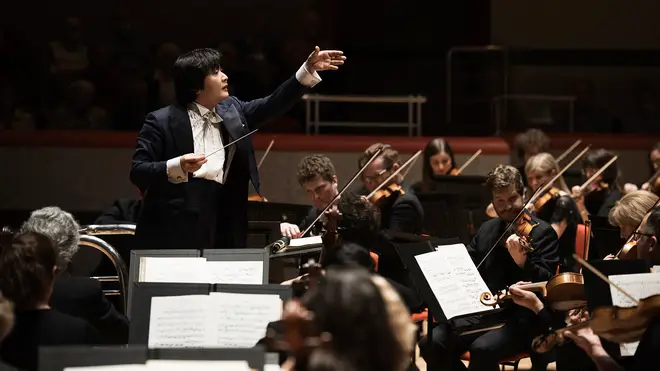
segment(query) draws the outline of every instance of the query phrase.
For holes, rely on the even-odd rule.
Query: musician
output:
[[[581,221],[579,211],[562,176],[560,176],[545,193],[537,198],[538,202],[530,206],[537,217],[551,225],[559,238],[559,251],[561,270],[577,272],[579,267],[572,256],[575,252],[575,247],[577,227]],[[553,177],[560,172],[559,166],[552,155],[548,153],[540,153],[529,158],[525,167],[525,172],[527,176],[527,182],[532,192],[551,181]]]
[[[545,329],[529,312],[510,307],[501,313],[502,319],[507,324],[499,329],[467,335],[457,336],[454,328],[469,324],[478,324],[482,321],[476,316],[439,324],[432,332],[431,340],[427,339],[420,346],[424,358],[442,370],[465,369],[459,357],[467,349],[471,354],[470,370],[497,370],[499,360],[525,351],[529,351],[533,338]],[[527,253],[520,242],[520,238],[514,234],[507,238],[502,246],[496,246],[478,270],[491,291],[495,292],[521,281],[541,282],[550,279],[554,274],[559,263],[557,234],[549,224],[531,215],[531,221],[536,224],[531,233],[531,244],[535,251]],[[499,165],[488,174],[486,185],[491,189],[493,205],[499,217],[485,222],[467,248],[475,264],[479,264],[505,230],[507,224],[513,221],[523,207],[524,186],[521,175],[516,168],[508,165]]]
[[[655,175],[660,169],[660,141],[654,145],[649,154],[649,162],[650,174]],[[641,187],[642,190],[649,190],[652,188],[650,182],[645,182]]]
[[[314,221],[322,210],[334,199],[338,193],[338,181],[335,168],[332,162],[327,156],[319,154],[313,154],[302,159],[298,166],[296,174],[297,181],[306,194],[312,205],[308,214],[304,220],[298,225],[290,223],[281,223],[280,228],[282,235],[291,238],[296,238],[300,237],[300,233],[306,229],[308,225]]]
[[[660,260],[660,246],[657,241],[660,241],[660,207],[656,206],[648,213],[646,215],[639,228],[634,232],[633,241],[637,241],[637,249],[638,259],[643,259]]]
[[[93,345],[99,343],[99,336],[95,328],[85,320],[62,313],[52,308],[49,304],[51,292],[58,269],[58,254],[52,241],[46,236],[36,233],[28,232],[16,234],[8,243],[5,236],[0,251],[0,291],[15,304],[15,321],[12,331],[0,344],[0,358],[5,362],[17,368],[25,370],[37,370],[38,348],[44,346],[73,345]]]
[[[79,225],[71,214],[57,207],[46,207],[34,211],[21,227],[20,233],[38,233],[46,236],[52,240],[57,253],[59,273],[55,279],[50,304],[56,309],[66,314],[84,319],[94,326],[102,337],[103,343],[114,344],[125,344],[128,340],[129,322],[127,318],[117,310],[104,294],[100,282],[96,279],[71,275],[68,270],[69,265],[73,257],[79,251]]]
[[[529,129],[526,131],[515,136],[514,145],[518,162],[522,164],[516,168],[521,174],[525,187],[528,187],[527,180],[528,178],[525,172],[525,166],[529,158],[539,153],[546,152],[548,151],[550,144],[550,140],[544,132],[538,129]]]
[[[381,205],[381,225],[383,229],[415,234],[423,233],[424,212],[420,202],[403,180],[403,175],[400,173],[382,187],[392,184],[398,185],[406,192],[402,194],[394,194]],[[377,142],[369,147],[358,160],[358,168],[362,168],[381,147],[385,147],[381,154],[367,166],[361,176],[362,183],[368,192],[372,192],[376,188],[401,166],[400,156],[398,152],[389,145],[384,145]]]
[[[608,222],[612,225],[620,228],[621,238],[626,239],[634,232],[648,211],[654,206],[658,199],[656,195],[647,191],[640,190],[627,194],[620,199],[610,211],[608,215]]]
[[[144,197],[136,232],[136,245],[143,249],[171,249],[180,248],[208,249],[245,247],[247,236],[247,212],[248,180],[259,190],[258,172],[251,139],[247,138],[224,150],[223,146],[288,111],[308,89],[321,81],[317,71],[335,70],[345,62],[341,51],[320,51],[317,46],[297,72],[267,97],[245,102],[228,94],[228,77],[221,70],[220,53],[212,49],[197,49],[179,56],[173,68],[177,104],[149,113],[139,134],[129,179],[140,189]]]
[[[577,203],[579,209],[583,220],[587,220],[591,214],[601,217],[606,217],[611,209],[622,196],[622,190],[620,184],[620,175],[616,160],[607,168],[581,193],[578,186],[574,186],[572,190],[572,194]],[[582,165],[582,170],[584,181],[588,180],[593,175],[615,156],[613,153],[604,149],[597,149],[586,153]]]
[[[415,184],[412,187],[415,192],[424,191],[429,191],[433,189],[433,184],[437,181],[437,177],[450,174],[452,170],[457,169],[454,154],[452,149],[448,142],[442,138],[435,138],[428,142],[424,149],[423,155],[424,161],[423,166],[422,181]]]
[[[301,301],[291,301],[287,303],[283,316],[283,321],[292,316],[311,318],[311,327],[317,336],[324,333],[329,335],[324,345],[313,348],[309,354],[293,354],[282,367],[283,370],[307,370],[311,371],[326,370],[395,371],[405,370],[410,362],[409,357],[413,348],[415,327],[411,322],[407,311],[398,296],[387,283],[360,267],[337,267],[329,269],[324,278],[316,287],[307,292]]]

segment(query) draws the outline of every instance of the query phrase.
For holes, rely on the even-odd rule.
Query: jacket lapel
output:
[[[216,112],[221,116],[223,121],[222,124],[227,131],[230,137],[231,141],[237,139],[245,134],[245,129],[240,116],[234,105],[233,104],[228,106],[220,105],[216,106]]]
[[[170,111],[170,123],[174,142],[177,153],[181,155],[195,152],[194,151],[194,146],[192,134],[192,128],[188,112],[180,106],[176,105],[172,105]]]

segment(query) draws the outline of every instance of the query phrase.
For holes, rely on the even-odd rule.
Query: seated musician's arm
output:
[[[557,234],[558,238],[560,238],[566,230],[568,223],[569,218],[571,217],[573,213],[579,213],[573,205],[573,201],[570,196],[561,196],[557,199],[554,211],[549,222]]]
[[[553,228],[543,228],[542,232],[534,234],[532,241],[534,251],[529,254],[523,266],[523,268],[532,282],[539,282],[551,279],[554,275],[559,264],[558,247],[558,240],[557,235]],[[541,224],[535,228],[541,227]]]

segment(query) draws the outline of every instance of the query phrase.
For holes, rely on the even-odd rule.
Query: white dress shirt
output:
[[[218,150],[218,152],[207,158],[207,162],[197,171],[193,173],[193,177],[206,179],[220,183],[225,183],[235,149],[233,145],[226,150],[222,149],[224,145],[221,134],[220,125],[222,125],[222,118],[215,112],[195,102],[188,107],[188,114],[190,119],[193,138],[194,154],[208,154]],[[173,183],[182,183],[188,181],[188,175],[181,169],[180,156],[167,161],[167,173],[169,181]],[[303,64],[296,73],[296,78],[301,84],[310,88],[322,81],[317,72],[310,73]]]

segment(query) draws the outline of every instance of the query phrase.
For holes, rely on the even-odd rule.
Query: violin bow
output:
[[[395,171],[370,193],[366,198],[369,199],[381,189],[392,179],[397,175],[405,168],[409,166],[410,169],[414,163],[419,156],[422,152],[422,150],[419,150],[409,159],[401,166]]]
[[[579,188],[581,193],[589,184],[590,184],[600,175],[613,163],[618,159],[618,156],[615,156],[611,159],[604,165],[595,173],[583,184]]]
[[[272,139],[269,144],[269,145],[262,156],[257,166],[257,170],[259,170],[261,167],[265,159],[272,147],[275,141],[276,140]]]
[[[526,210],[527,207],[532,199],[535,199],[541,189],[546,187],[539,187],[527,203],[524,204],[521,210],[513,220],[509,222],[507,226],[503,232],[479,263],[476,268],[479,269],[479,268],[498,245],[506,234],[523,214]],[[549,181],[548,184],[552,184]]]
[[[533,196],[528,202],[529,204],[533,204],[539,196],[540,196],[553,186],[554,182],[561,177],[566,170],[567,170],[579,159],[590,149],[590,146],[587,146],[570,162],[566,165],[549,181],[541,188],[543,190],[540,192],[535,192],[535,197]]]
[[[260,129],[256,129],[252,131],[225,145],[223,147],[216,150],[206,155],[206,159],[207,158],[219,152],[240,141],[245,138],[249,137],[250,136],[259,130]]]
[[[598,277],[613,287],[618,291],[627,297],[635,303],[635,305],[639,305],[639,300],[635,298],[629,293],[614,283],[610,280],[601,272],[576,254],[573,254],[574,259],[593,273]]]
[[[631,241],[637,231],[641,226],[643,221],[645,221],[643,217],[635,228],[633,232],[627,239],[622,248],[620,249],[619,250],[615,256],[615,259],[618,259],[625,246]],[[647,210],[644,215],[648,214],[651,210],[660,204],[660,198],[658,198],[652,207]]]
[[[578,139],[578,140],[565,151],[556,158],[556,162],[560,162],[562,160],[576,148],[582,141]]]
[[[482,149],[480,149],[472,155],[457,171],[457,175],[461,174],[464,169],[472,162],[482,153]]]
[[[344,187],[338,193],[326,206],[319,214],[314,220],[313,222],[309,224],[307,228],[301,233],[300,238],[306,235],[320,219],[325,213],[341,196],[348,188],[364,171],[374,160],[380,156],[385,148],[383,145],[374,154],[362,167]]]

